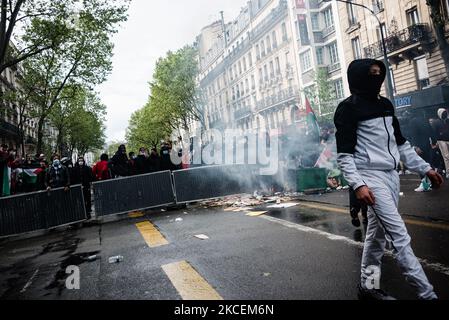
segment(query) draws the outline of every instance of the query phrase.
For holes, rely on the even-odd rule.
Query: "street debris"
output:
[[[176,217],[175,222],[181,222],[184,220],[181,218],[177,218]]]
[[[253,211],[255,212],[250,212],[246,214],[246,216],[253,217],[255,217],[263,215],[267,213],[267,211]]]
[[[268,204],[273,204],[282,205],[282,203],[288,203],[295,200],[300,196],[304,195],[303,193],[293,192],[295,193],[288,192],[284,193],[276,192],[278,193],[271,192],[267,194],[256,190],[253,194],[246,194],[230,196],[224,197],[219,199],[207,200],[200,203],[201,207],[206,208],[223,207],[225,212],[244,212],[254,207],[262,206]]]
[[[210,239],[207,235],[201,234],[193,236],[201,240],[206,240]]]
[[[268,277],[271,276],[271,273],[264,273],[263,275],[264,277]]]
[[[120,255],[116,256],[110,257],[109,258],[108,260],[110,264],[119,263],[124,261],[124,257]]]
[[[93,255],[88,257],[87,256],[86,261],[91,262],[95,261],[95,259],[96,261],[98,257],[97,255]]]
[[[284,203],[282,204],[278,204],[269,206],[268,208],[282,208],[284,209],[296,206],[299,204],[297,203]]]
[[[399,192],[401,193],[399,194],[401,197],[405,196],[403,192]]]

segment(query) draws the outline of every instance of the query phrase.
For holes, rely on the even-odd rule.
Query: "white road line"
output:
[[[290,228],[298,230],[303,232],[316,234],[324,237],[330,240],[335,241],[340,241],[350,245],[358,247],[363,250],[364,244],[343,236],[336,235],[316,229],[305,226],[280,219],[268,216],[260,216],[259,218],[267,220],[284,226]],[[431,263],[424,259],[418,258],[418,259],[422,266],[443,274],[449,277],[449,267],[439,263]],[[386,255],[392,257],[395,255],[390,251],[386,250]]]
[[[39,269],[37,269],[29,280],[20,292],[21,293],[27,292],[26,291],[31,285],[34,279],[37,275],[39,271]]]

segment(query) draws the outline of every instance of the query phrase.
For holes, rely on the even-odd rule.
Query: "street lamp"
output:
[[[380,32],[383,51],[383,57],[384,63],[387,69],[387,80],[386,85],[387,83],[386,92],[388,97],[394,104],[394,98],[392,81],[391,76],[390,64],[388,59],[386,43],[384,32],[382,25],[382,23],[376,13],[370,8],[362,4],[359,4],[352,1],[342,0],[335,0],[335,1],[344,3],[356,6],[361,7],[369,11],[376,19],[379,25]],[[333,0],[323,0],[326,2],[330,2]]]

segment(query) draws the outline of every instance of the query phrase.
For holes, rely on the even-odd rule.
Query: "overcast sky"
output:
[[[149,95],[149,85],[156,60],[170,50],[175,50],[187,44],[192,44],[202,28],[219,18],[221,9],[225,12],[225,19],[228,21],[236,17],[247,0],[132,0],[128,21],[121,27],[119,33],[114,36],[115,47],[113,61],[114,69],[107,82],[98,88],[103,102],[107,107],[107,141],[124,140],[126,128],[131,114],[145,104]]]

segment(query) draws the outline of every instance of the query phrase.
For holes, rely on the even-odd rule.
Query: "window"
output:
[[[393,93],[395,94],[397,93],[395,81],[393,69],[394,68],[390,66],[390,70],[389,75],[393,89]]]
[[[276,49],[277,47],[277,40],[276,31],[273,31],[272,34],[272,40],[273,48]]]
[[[275,74],[274,65],[273,61],[270,61],[270,77],[273,78]]]
[[[351,40],[353,53],[354,59],[358,59],[362,58],[361,47],[360,42],[360,38],[358,37],[356,37]]]
[[[249,93],[249,89],[250,91],[249,86],[249,81],[247,78],[245,81],[245,91],[248,95]]]
[[[415,60],[416,68],[416,72],[418,84],[419,89],[423,89],[428,87],[430,86],[429,73],[428,69],[427,60],[425,56],[421,56],[423,57],[419,57]]]
[[[276,73],[279,74],[281,73],[280,61],[279,57],[276,57],[275,59],[276,69]]]
[[[376,33],[378,41],[381,41],[382,40],[382,36],[381,31],[382,29],[385,39],[388,36],[387,31],[387,29],[385,23],[383,23],[381,24],[381,28],[378,26],[376,29]]]
[[[316,48],[317,64],[320,65],[324,65],[324,52],[323,47],[318,47]]]
[[[408,25],[411,26],[419,23],[419,17],[417,7],[413,7],[412,9],[406,11],[407,21]]]
[[[249,51],[248,56],[249,66],[252,67],[253,63],[252,57],[252,53],[250,52]]]
[[[240,75],[242,74],[242,64],[240,60],[238,63],[239,76]]]
[[[341,79],[339,79],[334,82],[335,94],[337,99],[341,99],[344,98],[344,93],[343,80]]]
[[[287,28],[285,23],[283,23],[281,29],[282,27],[282,39],[285,43],[287,41],[288,37],[287,32]]]
[[[378,13],[384,10],[383,1],[381,0],[372,0],[372,8],[375,13]]]
[[[243,68],[246,73],[247,70],[247,66],[246,57],[243,57]]]
[[[271,42],[269,34],[266,38],[267,51],[268,53],[271,52]]]
[[[303,73],[306,72],[312,68],[311,58],[310,54],[310,50],[309,50],[306,52],[301,54],[300,56],[300,60],[301,68]]]
[[[256,59],[259,60],[260,58],[260,48],[258,44],[256,46]]]
[[[300,39],[302,45],[308,45],[310,44],[309,35],[306,18],[306,15],[298,15],[298,27]]]
[[[328,46],[329,55],[330,63],[331,65],[339,63],[339,58],[337,44],[338,43],[334,42]]]
[[[267,65],[264,65],[264,80],[267,81],[268,81],[269,77],[268,79],[268,69]]]
[[[255,79],[254,75],[251,75],[251,86],[252,90],[254,90],[256,86]]]
[[[349,21],[349,26],[355,25],[357,23],[357,19],[354,6],[353,7],[352,3],[348,3],[346,4],[347,8],[347,12]]]
[[[262,68],[259,68],[259,82],[261,82],[262,84],[263,80],[263,72]]]
[[[330,8],[324,11],[324,17],[325,27],[328,28],[333,27],[334,25],[334,21],[332,11],[332,9]]]
[[[260,45],[261,49],[261,55],[263,58],[266,54],[265,48],[265,44],[263,40],[261,42],[261,47]]]
[[[313,30],[320,30],[319,18],[319,14],[317,13],[312,13],[311,18],[312,31]]]

